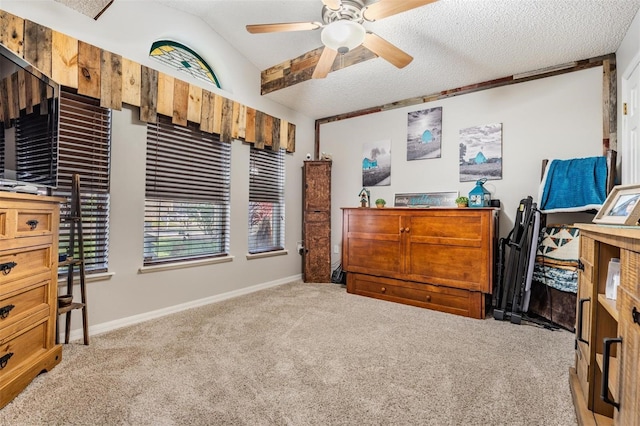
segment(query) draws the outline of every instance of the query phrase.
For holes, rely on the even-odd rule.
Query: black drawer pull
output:
[[[17,263],[15,262],[9,262],[1,264],[0,265],[0,271],[1,271],[3,275],[8,275],[15,266],[17,266]]]
[[[10,352],[1,357],[0,358],[0,369],[1,369],[5,368],[9,360],[13,355],[14,354]]]
[[[4,319],[7,318],[10,312],[15,306],[11,304],[10,305],[2,306],[4,307],[0,308],[0,319]]]
[[[610,359],[611,345],[615,343],[622,343],[622,338],[606,338],[602,340],[604,344],[603,357],[603,363],[601,387],[601,399],[605,402],[612,405],[616,408],[620,407],[619,403],[613,400],[609,399],[608,394],[609,370],[610,363]]]
[[[33,220],[29,220],[25,223],[30,227],[30,230],[34,230],[36,229],[39,222],[37,221],[39,220],[31,219]]]
[[[640,325],[640,312],[634,305],[632,312],[633,322],[639,325]]]

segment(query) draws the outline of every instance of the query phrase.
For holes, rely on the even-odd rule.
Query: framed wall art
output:
[[[602,207],[593,219],[593,223],[604,224],[631,225],[638,225],[640,218],[640,184],[635,184],[631,185],[619,185],[615,186],[607,197]]]

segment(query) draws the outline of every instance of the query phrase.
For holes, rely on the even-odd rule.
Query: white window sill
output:
[[[87,283],[110,280],[115,274],[114,272],[106,272],[102,273],[88,274],[85,277],[85,283]],[[66,285],[68,279],[64,276],[60,276],[58,279],[58,286]],[[76,274],[74,277],[74,281],[77,285],[79,282],[79,278]]]
[[[140,273],[149,273],[170,270],[182,269],[190,267],[195,267],[207,265],[214,264],[224,263],[233,261],[234,256],[226,256],[220,257],[198,260],[172,263],[158,265],[144,266],[139,268],[138,271]]]
[[[273,251],[261,253],[251,254],[247,254],[245,259],[250,260],[264,258],[273,257],[277,256],[288,255],[288,250],[280,250],[278,251]]]

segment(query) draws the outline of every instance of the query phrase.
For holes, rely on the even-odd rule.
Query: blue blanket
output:
[[[541,183],[539,202],[540,210],[544,213],[584,211],[594,209],[600,209],[606,198],[606,188],[607,170],[606,157],[602,156],[563,160],[551,160],[546,169]]]

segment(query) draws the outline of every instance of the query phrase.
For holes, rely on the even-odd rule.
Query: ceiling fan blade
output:
[[[386,60],[398,68],[402,68],[409,64],[414,58],[408,54],[389,42],[378,36],[369,32],[365,36],[363,46],[372,51],[372,52]]]
[[[297,23],[283,23],[261,24],[247,25],[246,28],[249,33],[256,34],[262,33],[283,32],[314,30],[321,28],[323,25],[318,22],[299,22]]]
[[[395,0],[379,0],[379,1],[364,8],[363,11],[363,17],[368,21],[374,21],[422,6],[435,2],[436,0],[405,0],[401,1]]]
[[[320,57],[312,75],[312,79],[318,79],[325,78],[331,70],[333,64],[338,53],[337,51],[329,48],[325,47]]]
[[[335,11],[336,10],[340,10],[340,9],[342,6],[342,1],[340,0],[322,0],[323,4],[328,8]]]

